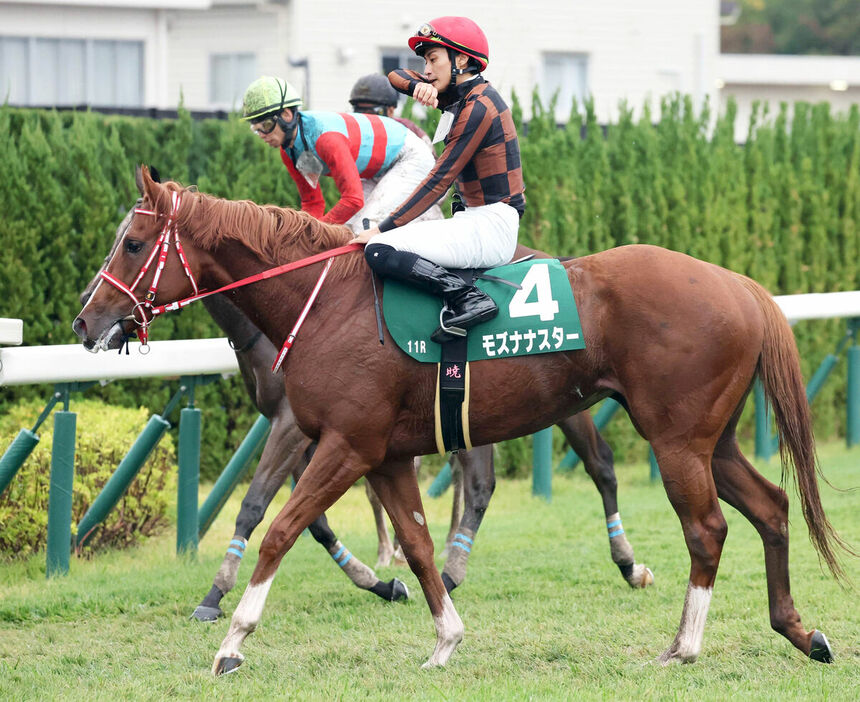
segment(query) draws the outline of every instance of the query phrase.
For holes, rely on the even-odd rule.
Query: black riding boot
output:
[[[410,252],[402,252],[384,244],[373,244],[365,248],[365,256],[372,269],[381,275],[394,278],[443,298],[447,309],[443,311],[442,325],[433,332],[431,339],[439,344],[459,336],[465,336],[467,329],[493,318],[498,314],[498,307],[491,298],[475,286],[466,284],[461,278],[442,267]]]

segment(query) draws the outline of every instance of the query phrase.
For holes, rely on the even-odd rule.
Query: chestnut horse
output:
[[[767,291],[749,278],[676,252],[636,244],[564,262],[579,311],[586,343],[585,350],[476,362],[471,369],[470,425],[473,444],[482,445],[533,433],[612,395],[623,401],[637,430],[653,446],[667,495],[680,520],[692,564],[678,634],[658,660],[662,663],[695,661],[701,651],[703,631],[727,527],[717,497],[736,507],[758,529],[764,545],[771,625],[811,659],[827,662],[833,658],[824,634],[803,627],[789,590],[786,494],[755,471],[739,449],[734,432],[754,377],[759,376],[777,422],[784,468],[794,475],[812,543],[835,576],[843,575],[835,550],[843,544],[825,516],[819,497],[814,439],[794,338],[785,318]],[[384,504],[428,603],[436,627],[437,644],[425,666],[444,665],[463,636],[463,625],[437,569],[412,462],[413,456],[435,452],[434,423],[435,365],[417,363],[398,350],[388,335],[384,347],[377,340],[370,276],[360,251],[330,260],[330,273],[282,369],[286,392],[300,429],[319,444],[311,462],[261,543],[257,564],[212,665],[213,674],[230,672],[242,663],[241,643],[257,626],[278,565],[304,528],[365,474]],[[144,211],[135,218],[73,326],[87,349],[115,349],[139,321],[145,335],[151,314],[137,287],[149,283],[148,302],[166,303],[186,298],[199,288],[212,290],[260,272],[262,260],[277,266],[348,244],[351,234],[345,227],[326,225],[304,213],[246,202],[231,202],[182,188],[174,183],[156,184],[144,169]],[[234,302],[278,347],[293,328],[319,278],[319,263],[230,291]],[[148,271],[155,245],[172,237],[185,248]]]
[[[280,377],[270,371],[278,350],[224,294],[204,298],[202,302],[233,348],[246,390],[256,409],[271,422],[271,431],[236,519],[234,532],[211,588],[190,616],[200,621],[213,621],[222,616],[221,600],[235,585],[244,550],[252,533],[263,519],[269,504],[289,476],[298,483],[316,447],[297,427]],[[495,485],[492,446],[475,448],[452,456],[454,491],[451,523],[443,555],[445,562],[441,576],[449,593],[463,583],[474,540],[492,496]],[[581,412],[558,423],[559,427],[577,454],[601,495],[609,534],[610,555],[631,588],[645,588],[654,581],[651,569],[635,561],[633,549],[623,530],[617,504],[617,489],[612,452],[598,431],[588,412]],[[408,599],[408,588],[397,577],[383,583],[373,571],[346,548],[331,529],[324,513],[307,527],[311,535],[332,557],[354,584],[388,601]],[[373,509],[378,535],[377,568],[387,566],[393,557],[402,558],[391,543],[378,497],[366,482],[366,490]],[[118,225],[111,250],[104,262],[106,266],[131,224],[135,211],[142,204],[139,199]],[[85,305],[101,278],[98,273],[81,295],[81,304]],[[143,181],[139,167],[136,171],[136,181],[142,196]],[[158,182],[157,171],[151,167],[150,175]]]

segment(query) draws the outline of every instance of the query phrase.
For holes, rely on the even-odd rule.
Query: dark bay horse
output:
[[[314,445],[297,427],[280,376],[270,372],[277,350],[269,340],[224,294],[204,298],[202,302],[233,348],[246,389],[255,408],[271,422],[271,432],[236,519],[234,534],[209,591],[192,613],[192,618],[202,621],[213,621],[222,615],[220,601],[235,585],[244,550],[251,535],[262,520],[274,496],[289,477],[298,482],[313,453]],[[476,448],[451,457],[455,482],[451,524],[444,553],[443,581],[449,593],[464,581],[472,545],[495,488],[492,446]],[[653,582],[652,570],[635,561],[633,549],[623,530],[617,504],[617,489],[612,452],[597,430],[588,412],[582,412],[557,423],[600,493],[609,530],[610,556],[631,588],[645,588]],[[324,513],[307,527],[312,536],[332,557],[354,584],[388,601],[408,599],[406,584],[396,578],[385,583],[366,565],[346,548],[331,529]],[[388,564],[395,552],[387,531],[379,499],[367,483],[368,497],[373,507],[379,541],[377,568]],[[137,202],[119,224],[111,252],[105,260],[105,265],[130,226]],[[85,305],[100,279],[97,274],[81,296],[81,304]],[[143,195],[142,171],[136,169],[137,186]]]
[[[668,497],[680,519],[692,566],[677,636],[658,660],[688,662],[697,659],[727,526],[717,498],[737,508],[758,530],[764,546],[771,624],[805,655],[825,663],[833,658],[824,634],[804,628],[790,594],[788,567],[787,495],[757,472],[739,450],[734,432],[753,379],[758,376],[773,410],[780,437],[783,466],[795,478],[812,543],[835,576],[843,575],[835,550],[843,545],[821,508],[812,425],[792,331],[769,293],[751,279],[678,253],[650,246],[627,246],[565,262],[587,341],[585,350],[473,363],[471,377],[470,420],[473,444],[483,445],[535,432],[612,395],[623,401],[637,430],[653,446]],[[300,429],[319,445],[301,480],[262,541],[259,560],[212,666],[216,675],[241,665],[240,645],[257,626],[277,567],[302,530],[339,498],[359,477],[366,475],[385,506],[427,600],[438,638],[426,666],[444,665],[463,636],[463,626],[436,567],[411,457],[435,452],[433,409],[436,368],[407,359],[392,343],[378,344],[369,274],[359,251],[338,258],[283,368],[285,389]],[[155,301],[165,303],[192,295],[192,285],[211,290],[260,272],[262,262],[290,262],[349,243],[347,228],[327,226],[300,212],[245,202],[231,202],[154,181],[144,169],[144,207],[153,214],[136,217],[105,270],[113,282],[101,282],[73,325],[86,348],[117,348],[126,334],[151,320],[132,281],[155,284],[144,265],[158,240],[171,232],[184,244],[184,256],[166,257]],[[231,299],[278,346],[293,327],[318,279],[320,264],[234,290]]]

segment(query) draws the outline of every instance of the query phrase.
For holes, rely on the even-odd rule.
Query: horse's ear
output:
[[[157,183],[161,183],[162,182],[158,171],[155,166],[149,165],[149,169],[150,175],[153,181]]]
[[[144,196],[153,189],[154,186],[158,183],[157,176],[157,171],[155,172],[156,178],[153,178],[150,172],[150,168],[145,165],[141,165],[136,171],[136,180],[141,196]]]
[[[145,186],[143,176],[143,171],[145,168],[145,166],[135,166],[135,182],[138,189],[140,195],[143,196],[144,194],[144,188]]]

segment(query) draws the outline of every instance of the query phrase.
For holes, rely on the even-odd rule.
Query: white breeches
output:
[[[452,218],[439,221],[415,221],[372,237],[368,244],[385,244],[401,251],[409,251],[446,268],[490,268],[510,263],[516,249],[519,220],[518,212],[508,204],[499,202],[494,204],[468,208],[455,214]]]
[[[435,154],[423,141],[412,132],[408,132],[402,149],[398,158],[385,174],[378,178],[362,179],[364,194],[364,206],[345,223],[356,233],[364,229],[362,221],[368,218],[370,227],[374,227],[399,207],[425,178],[435,163]],[[415,221],[426,221],[442,219],[441,209],[435,204]]]

